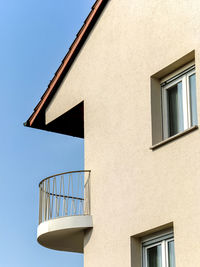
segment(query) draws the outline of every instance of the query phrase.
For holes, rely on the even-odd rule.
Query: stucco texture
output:
[[[141,266],[140,262],[131,264],[131,236],[137,235],[168,223],[173,222],[174,228],[176,263],[176,267],[189,267],[200,266],[200,171],[199,165],[200,159],[200,131],[196,130],[153,151],[149,149],[151,145],[151,120],[150,77],[156,73],[195,49],[195,59],[197,82],[197,97],[198,117],[200,122],[200,110],[199,106],[200,94],[199,90],[200,86],[200,2],[196,0],[169,0],[165,1],[151,0],[110,0],[103,13],[47,110],[45,121],[49,122],[84,100],[85,161],[85,169],[91,169],[91,212],[93,219],[93,230],[88,232],[85,236],[85,247],[84,251],[85,267],[132,267]]]

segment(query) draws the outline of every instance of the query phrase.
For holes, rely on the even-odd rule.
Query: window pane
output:
[[[192,125],[197,125],[197,113],[196,96],[196,75],[194,74],[189,77],[190,96],[190,103],[191,119],[191,125],[194,126]]]
[[[168,111],[169,131],[169,136],[172,136],[184,130],[183,117],[183,113],[182,86],[182,82],[180,82],[168,90],[167,89],[168,101]]]
[[[148,249],[147,250],[147,267],[162,267],[161,245],[157,245],[159,246],[152,247]]]
[[[170,241],[169,243],[168,241],[168,258],[169,266],[167,267],[175,267],[175,258],[174,245],[174,241]]]

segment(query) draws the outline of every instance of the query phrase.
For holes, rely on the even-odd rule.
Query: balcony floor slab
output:
[[[82,215],[78,216],[71,216],[61,217],[45,221],[39,224],[37,231],[37,239],[40,244],[48,248],[56,250],[74,252],[83,253],[84,234],[84,230],[93,227],[92,220],[92,216],[86,215]]]

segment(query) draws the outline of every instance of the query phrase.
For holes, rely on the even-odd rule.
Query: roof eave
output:
[[[53,78],[50,82],[46,90],[41,99],[35,108],[34,111],[27,121],[23,124],[26,126],[41,129],[45,129],[38,124],[44,125],[45,121],[38,123],[39,116],[44,121],[44,112],[49,103],[57,90],[61,82],[73,63],[75,59],[82,47],[95,24],[102,12],[105,6],[109,0],[97,0],[93,6],[91,11],[77,35],[68,52],[62,61],[62,62],[55,74]]]

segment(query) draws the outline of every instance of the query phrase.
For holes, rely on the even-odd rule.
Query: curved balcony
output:
[[[37,231],[37,239],[40,244],[48,248],[58,250],[83,253],[84,230],[92,227],[92,218],[90,215],[90,171],[86,170],[85,171],[67,172],[48,177],[42,180],[39,185],[40,194],[39,211],[39,225]]]

